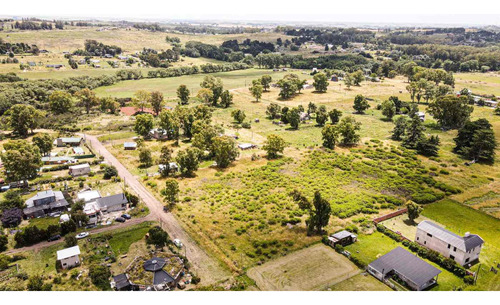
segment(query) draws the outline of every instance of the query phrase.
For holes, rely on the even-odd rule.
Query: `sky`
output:
[[[396,0],[360,0],[350,1],[320,0],[309,1],[285,0],[173,0],[142,0],[138,1],[120,0],[89,0],[79,1],[57,0],[23,0],[21,5],[16,1],[3,1],[0,10],[0,16],[13,16],[24,17],[28,16],[60,18],[143,20],[159,21],[176,20],[268,21],[275,22],[290,22],[294,21],[316,23],[322,22],[339,23],[349,23],[450,24],[491,25],[500,25],[500,1],[484,0],[467,1],[463,0],[416,0],[412,1]]]

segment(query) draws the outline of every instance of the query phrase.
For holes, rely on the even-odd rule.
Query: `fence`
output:
[[[407,208],[404,208],[399,210],[382,216],[374,219],[373,221],[376,225],[377,224],[382,221],[384,221],[391,218],[401,215],[405,213],[407,213]]]

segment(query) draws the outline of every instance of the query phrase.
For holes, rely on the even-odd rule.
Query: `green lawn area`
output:
[[[367,273],[359,274],[355,276],[341,282],[331,287],[326,290],[337,291],[392,291],[392,289],[378,280],[374,277]]]
[[[144,237],[150,228],[152,224],[151,222],[146,222],[126,229],[112,232],[112,237],[109,241],[109,245],[117,256],[123,254],[127,253],[130,245],[144,238]]]

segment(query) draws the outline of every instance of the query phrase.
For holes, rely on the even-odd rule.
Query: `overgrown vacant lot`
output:
[[[267,290],[280,291],[284,290],[293,291],[299,291],[320,290],[352,277],[359,273],[359,269],[345,257],[337,253],[327,246],[319,244],[298,251],[286,256],[269,262],[260,266],[248,270],[248,276],[255,280],[258,287],[262,290]]]

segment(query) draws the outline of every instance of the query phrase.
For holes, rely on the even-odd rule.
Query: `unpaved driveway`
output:
[[[186,233],[176,218],[170,213],[163,212],[163,204],[153,195],[132,175],[128,169],[117,160],[104,146],[95,136],[84,134],[86,142],[111,165],[115,166],[119,175],[125,182],[141,199],[148,207],[153,218],[161,222],[163,229],[164,227],[172,239],[179,238],[186,249],[186,254],[194,270],[201,279],[203,285],[208,285],[229,278],[231,275],[215,258],[209,257],[205,251],[201,249],[197,243]]]

